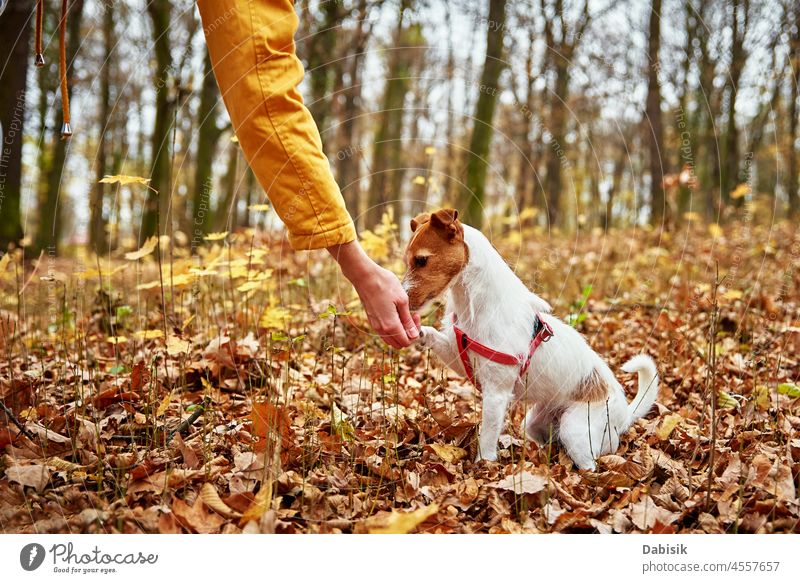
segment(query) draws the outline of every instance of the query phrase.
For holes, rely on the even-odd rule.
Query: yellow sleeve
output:
[[[245,157],[288,230],[290,243],[295,250],[316,249],[355,240],[355,228],[323,152],[319,132],[297,89],[304,75],[303,67],[295,52],[294,36],[299,22],[291,0],[197,0],[215,76]]]

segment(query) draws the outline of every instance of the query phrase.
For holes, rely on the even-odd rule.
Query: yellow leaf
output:
[[[224,239],[229,233],[227,231],[223,232],[219,232],[209,233],[208,235],[204,236],[204,240],[211,241],[216,241]]]
[[[158,338],[163,338],[164,334],[162,330],[144,330],[140,331],[134,332],[134,336],[141,340],[146,340]]]
[[[389,515],[378,516],[368,519],[366,524],[369,533],[374,534],[406,534],[413,530],[431,516],[435,515],[438,511],[438,505],[434,503],[410,512],[400,512],[393,510]]]
[[[237,291],[242,292],[247,292],[252,290],[261,288],[263,284],[263,281],[249,281],[244,283],[237,287]]]
[[[362,246],[367,254],[375,260],[379,261],[387,259],[389,255],[389,247],[386,239],[377,235],[371,231],[366,230],[361,233],[360,237]]]
[[[184,353],[188,351],[190,347],[190,341],[182,339],[179,337],[174,335],[170,335],[167,340],[166,346],[167,352],[170,356],[175,356],[179,354]]]
[[[435,147],[433,146],[427,146],[424,151],[426,155],[432,155],[437,151]]]
[[[243,525],[251,521],[259,521],[269,507],[272,497],[272,481],[268,478],[262,485],[253,502],[243,515],[240,523]]]
[[[709,232],[711,236],[715,238],[722,237],[724,233],[722,228],[716,223],[711,223],[708,227]]]
[[[194,314],[191,316],[182,324],[181,329],[183,331],[185,331],[189,324],[194,320],[196,315]]]
[[[173,393],[172,391],[166,395],[157,408],[156,417],[161,417],[169,407]]]
[[[698,212],[690,211],[692,212],[688,212],[684,213],[683,217],[685,220],[690,222],[694,221],[698,221],[702,218],[701,217]]]
[[[260,319],[260,326],[264,328],[283,328],[286,322],[291,316],[289,311],[283,308],[276,307],[272,307],[267,309]]]
[[[413,184],[418,185],[424,185],[425,183],[425,177],[420,175],[416,175],[413,180]]]
[[[746,183],[742,183],[737,186],[730,194],[731,199],[738,199],[744,197],[750,193],[750,186]]]
[[[118,344],[122,344],[128,342],[127,338],[123,336],[111,336],[113,337],[108,337],[107,340],[109,343],[117,345]]]
[[[270,206],[269,204],[252,204],[254,205],[249,205],[249,209],[256,212],[265,212],[269,211],[271,207]]]
[[[733,289],[729,289],[723,293],[721,297],[724,299],[731,300],[741,299],[743,295],[743,291]]]
[[[445,461],[451,463],[456,463],[467,456],[467,451],[459,447],[452,445],[429,444],[431,449],[436,453],[436,455]]]
[[[230,138],[230,142],[235,143],[239,143],[239,140],[237,136],[235,135],[234,135]]]
[[[147,186],[149,185],[150,179],[142,178],[144,177],[125,175],[106,175],[99,181],[100,183],[125,185],[132,184],[141,184]]]
[[[683,418],[680,414],[669,414],[664,417],[661,424],[658,428],[655,433],[659,440],[664,440],[668,439],[674,429],[680,424]]]
[[[728,393],[724,391],[720,390],[717,395],[717,403],[718,407],[723,408],[738,408],[739,404],[737,400],[733,396]]]
[[[768,411],[770,407],[771,403],[769,391],[767,387],[763,385],[758,385],[753,393],[755,398],[755,404],[758,409],[762,411]]]
[[[139,250],[131,252],[125,254],[125,259],[130,260],[137,260],[142,258],[148,255],[154,251],[158,243],[158,237],[152,236],[146,240]]]
[[[160,281],[158,280],[157,280],[137,285],[136,289],[139,290],[145,290],[154,289],[160,287]]]

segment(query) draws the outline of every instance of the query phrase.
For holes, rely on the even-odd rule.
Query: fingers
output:
[[[410,344],[419,337],[418,326],[414,320],[409,310],[409,305],[407,297],[403,297],[400,301],[396,303],[398,316],[405,333],[408,344]]]

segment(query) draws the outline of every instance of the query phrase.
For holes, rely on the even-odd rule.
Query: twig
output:
[[[205,408],[208,403],[208,399],[205,399],[204,402],[197,407],[188,418],[175,428],[169,432],[166,442],[168,445],[176,433],[185,433],[193,423],[205,412]]]
[[[717,433],[716,421],[717,405],[717,397],[715,389],[715,383],[717,371],[716,344],[716,328],[719,311],[717,300],[718,289],[721,283],[719,276],[719,265],[716,261],[715,270],[715,280],[712,301],[712,308],[710,324],[708,353],[709,357],[708,362],[708,370],[706,378],[706,390],[710,390],[711,408],[711,447],[709,457],[708,482],[706,496],[706,509],[709,510],[711,503],[711,493],[713,484],[714,472],[715,453]]]
[[[11,410],[7,408],[5,404],[0,400],[0,405],[3,409],[8,419],[16,425],[23,435],[32,441],[35,441],[36,437],[18,420]]]

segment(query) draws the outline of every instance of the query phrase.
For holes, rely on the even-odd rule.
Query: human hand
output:
[[[354,286],[361,300],[371,326],[387,344],[396,348],[402,348],[411,345],[419,336],[420,319],[417,314],[410,314],[407,293],[403,290],[398,278],[391,272],[379,266],[367,256],[356,240],[347,244],[331,246],[327,249],[340,265],[343,274]]]

